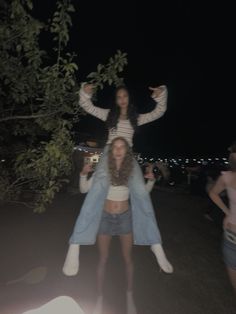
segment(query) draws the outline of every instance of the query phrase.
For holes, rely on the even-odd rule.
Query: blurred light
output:
[[[5,162],[5,159],[2,159],[1,162]]]

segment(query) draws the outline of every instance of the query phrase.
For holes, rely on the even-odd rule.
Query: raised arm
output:
[[[79,92],[79,105],[88,113],[94,116],[103,121],[106,121],[109,111],[109,109],[106,109],[95,106],[91,101],[92,93],[93,86],[90,84],[83,83]]]
[[[155,108],[151,112],[143,114],[139,114],[138,119],[138,126],[143,125],[158,119],[163,116],[167,108],[167,97],[168,93],[167,88],[165,85],[163,85],[157,88],[149,88],[153,91],[152,98],[155,100],[156,104]]]
[[[79,185],[81,194],[82,193],[87,193],[91,187],[93,179],[93,176],[92,176],[88,179],[87,180],[88,174],[88,173],[92,171],[92,165],[90,164],[85,164],[80,174],[80,178]]]

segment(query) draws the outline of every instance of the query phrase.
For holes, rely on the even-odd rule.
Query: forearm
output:
[[[92,182],[92,177],[89,179],[87,179],[87,175],[81,174],[80,175],[80,179],[79,184],[80,192],[83,193],[87,193],[89,190],[91,186]]]
[[[220,196],[217,194],[211,191],[209,192],[209,196],[214,203],[227,215],[228,215],[230,211],[228,207],[226,205],[222,200]]]
[[[88,113],[98,118],[103,121],[106,121],[108,115],[109,109],[105,109],[94,106],[94,105],[91,100],[91,95],[88,94],[84,92],[83,85],[84,85],[83,83],[79,92],[79,105]]]
[[[155,98],[152,98],[155,100],[156,104],[155,108],[151,112],[144,114],[140,114],[138,117],[138,125],[142,125],[156,120],[163,116],[167,109],[167,97],[168,93],[167,88],[164,84],[163,86],[163,90],[159,96]]]

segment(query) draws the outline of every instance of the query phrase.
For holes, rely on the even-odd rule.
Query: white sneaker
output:
[[[70,244],[67,254],[62,271],[67,276],[74,276],[78,273],[79,269],[79,245],[77,244]]]
[[[151,246],[151,249],[154,254],[156,257],[158,263],[161,269],[162,270],[166,273],[173,273],[173,267],[167,259],[163,249],[161,245],[159,244],[155,244]]]

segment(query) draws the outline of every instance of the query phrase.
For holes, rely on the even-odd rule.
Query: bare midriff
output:
[[[129,204],[128,200],[122,201],[116,201],[108,200],[108,198],[105,202],[104,210],[109,213],[112,214],[120,214],[128,210],[129,208]]]

